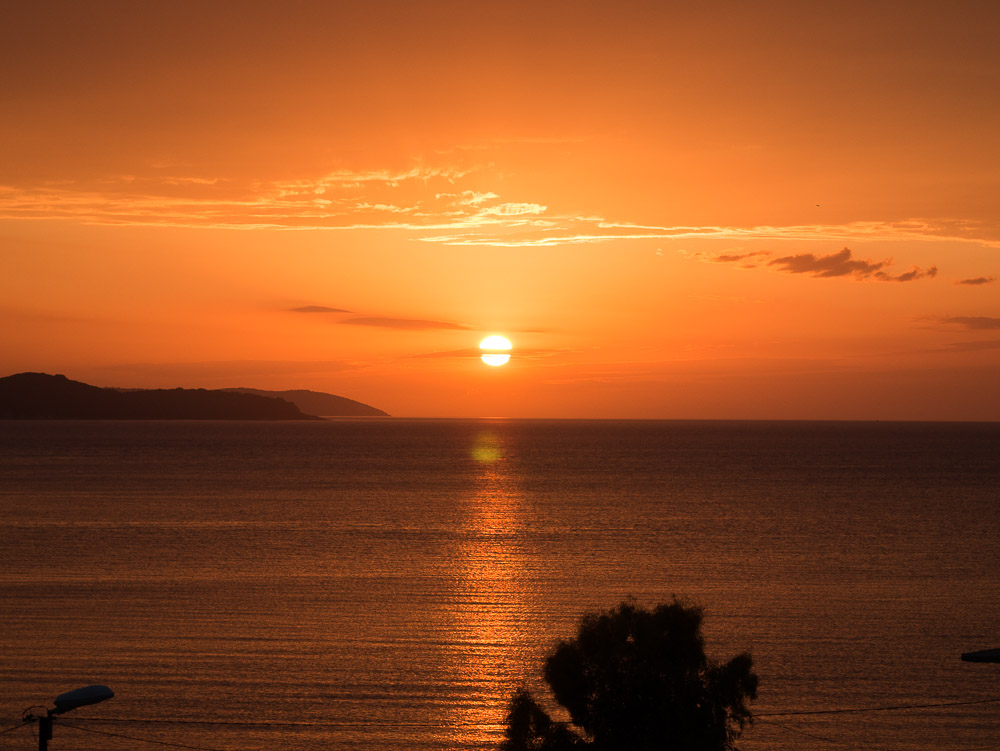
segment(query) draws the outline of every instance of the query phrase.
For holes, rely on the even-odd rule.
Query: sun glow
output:
[[[482,361],[488,365],[495,366],[500,366],[506,364],[510,359],[510,355],[501,351],[506,350],[511,350],[512,346],[511,342],[503,336],[495,335],[491,335],[480,342],[480,350],[488,350],[481,357]]]

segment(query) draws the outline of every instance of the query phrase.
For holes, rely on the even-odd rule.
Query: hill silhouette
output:
[[[297,406],[279,398],[220,390],[190,389],[120,390],[97,387],[69,379],[62,375],[26,372],[0,378],[0,419],[142,419],[151,420],[174,419],[205,420],[212,419],[235,420],[318,420],[323,419],[302,412]]]
[[[225,390],[234,392],[281,398],[296,405],[299,409],[308,414],[323,416],[390,416],[386,412],[357,401],[344,397],[326,393],[307,390],[295,390],[273,391],[248,388],[231,388]]]

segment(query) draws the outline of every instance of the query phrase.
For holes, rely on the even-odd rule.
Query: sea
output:
[[[523,687],[560,717],[543,678],[544,661],[559,642],[574,637],[581,617],[629,600],[645,608],[676,599],[702,609],[706,652],[718,662],[749,651],[760,679],[755,721],[739,739],[743,751],[829,748],[963,751],[1000,748],[1000,664],[962,662],[962,652],[1000,647],[1000,423],[572,421],[357,418],[312,422],[0,421],[0,732],[0,749],[35,749],[37,724],[21,725],[23,712],[41,714],[60,693],[95,683],[111,687],[115,698],[57,716],[51,750],[183,748],[236,751],[283,749],[474,751],[498,748],[509,696]]]

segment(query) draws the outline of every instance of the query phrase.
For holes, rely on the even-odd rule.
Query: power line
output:
[[[97,734],[164,746],[186,749],[190,749],[196,751],[221,751],[223,750],[211,747],[197,746],[138,737],[87,728],[60,721],[60,726],[68,727],[79,731]]]
[[[764,724],[780,729],[792,732],[814,739],[839,745],[847,745],[846,742],[832,738],[811,733],[790,725],[770,720],[764,720]]]
[[[279,727],[326,727],[330,728],[369,727],[440,727],[440,723],[395,723],[379,722],[265,721],[228,720],[145,718],[111,718],[75,717],[74,722],[137,724],[162,724]],[[1000,697],[952,702],[875,706],[852,708],[839,708],[820,710],[801,710],[754,713],[754,717],[762,719],[766,718],[883,712],[979,705],[1000,702]],[[497,723],[485,723],[468,722],[464,723],[448,723],[448,727],[503,727]]]
[[[197,720],[138,718],[74,718],[75,722],[139,724],[192,725],[259,727],[364,728],[395,727],[422,728],[440,728],[440,723],[321,722],[283,721]],[[981,705],[1000,702],[1000,697],[951,702],[875,706],[818,710],[804,710],[755,713],[755,719],[759,719],[771,726],[817,740],[838,745],[849,745],[843,741],[809,732],[771,719],[778,717],[813,716],[916,710]],[[222,751],[216,748],[189,745],[136,737],[78,726],[61,721],[60,724],[77,730],[142,742],[199,751]],[[499,723],[447,723],[451,727],[499,728]],[[2,734],[10,732],[31,723],[23,723],[0,732]]]
[[[0,735],[5,734],[26,726],[32,724],[31,722],[22,722],[22,723],[6,729],[2,731],[0,731]]]
[[[809,732],[797,727],[783,723],[776,722],[772,720],[763,720],[764,725],[775,727],[779,729],[792,732],[813,739],[841,746],[854,746],[857,744],[847,741],[845,741]],[[893,746],[877,745],[872,745],[870,743],[864,747],[868,749],[886,751],[892,751]]]
[[[286,721],[265,721],[215,720],[192,720],[155,718],[101,718],[75,717],[74,722],[131,724],[162,724],[239,726],[262,727],[274,726],[279,727],[307,727],[312,726],[341,727],[349,727],[383,725],[401,726],[396,723],[365,723],[359,722],[321,723]],[[429,724],[415,724],[412,726],[433,726]]]
[[[806,710],[796,711],[755,713],[755,717],[763,718],[770,717],[787,717],[791,716],[845,714],[856,713],[897,711],[904,710],[938,708],[988,704],[1000,702],[1000,697],[976,700],[922,704],[878,706],[856,708],[844,708],[821,710]]]
[[[74,717],[74,722],[82,722],[120,724],[157,724],[202,725],[261,727],[315,727],[338,728],[393,727],[420,728],[441,728],[443,723],[410,723],[368,722],[279,721],[203,720],[191,720],[156,718],[106,718]],[[500,723],[467,722],[448,722],[447,727],[490,728],[499,728],[504,726]]]

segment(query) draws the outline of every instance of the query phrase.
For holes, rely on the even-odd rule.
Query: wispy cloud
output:
[[[484,207],[481,211],[481,216],[499,216],[506,217],[543,214],[547,209],[546,206],[535,203],[505,203],[496,205]]]
[[[22,186],[0,186],[0,219],[68,219],[93,224],[137,226],[170,226],[242,230],[255,229],[351,231],[388,230],[407,233],[413,241],[445,245],[537,248],[678,239],[705,239],[734,241],[789,240],[849,243],[876,240],[942,240],[1000,247],[1000,223],[971,222],[958,219],[909,219],[896,221],[776,226],[679,225],[635,224],[587,214],[555,211],[536,196],[503,196],[482,186],[483,179],[494,171],[490,165],[467,162],[472,153],[452,156],[455,162],[419,163],[404,169],[339,170],[296,180],[242,181],[209,175],[123,175],[85,182],[64,181]],[[727,253],[718,257],[719,262],[759,263],[763,254],[758,251],[750,253]],[[917,269],[882,280],[905,281],[933,274],[932,270]],[[802,258],[789,263],[789,271],[801,266]]]
[[[511,350],[484,350],[477,348],[467,348],[452,350],[421,353],[408,356],[414,359],[465,358],[479,358],[484,354],[496,352],[510,355],[515,358],[534,359],[551,356],[560,353],[573,351],[566,349],[529,348],[515,348]]]
[[[421,241],[458,246],[549,247],[641,240],[676,239],[703,239],[745,241],[775,240],[826,241],[929,241],[933,240],[970,243],[1000,248],[1000,225],[948,220],[910,220],[890,222],[853,222],[840,225],[738,226],[711,225],[695,226],[682,225],[672,226],[639,225],[610,222],[598,217],[584,216],[559,216],[547,214],[548,223],[540,223],[530,232],[491,233],[488,226],[474,231],[469,230],[416,238]]]
[[[335,322],[341,324],[401,330],[419,331],[426,330],[470,330],[471,327],[462,323],[414,318],[371,315],[357,315],[349,318],[341,318]],[[334,314],[338,315],[355,313],[353,311],[321,305],[306,305],[288,309],[289,312],[318,315]]]
[[[456,202],[462,205],[466,205],[477,206],[489,201],[499,198],[498,194],[491,192],[481,192],[470,190],[465,190],[458,194],[454,193],[439,193],[435,194],[435,200],[448,199],[455,199]]]
[[[764,300],[739,296],[712,294],[701,294],[697,295],[689,295],[689,299],[697,299],[718,302],[749,303],[747,304],[761,304],[765,302]]]
[[[992,284],[996,279],[990,275],[989,277],[983,276],[980,277],[965,279],[957,281],[956,284],[960,285],[977,286]]]
[[[352,311],[344,309],[341,309],[318,305],[309,305],[289,309],[290,312],[305,313],[351,313]]]
[[[346,361],[281,361],[259,360],[234,360],[226,361],[163,362],[127,363],[104,366],[99,369],[118,381],[116,385],[129,386],[129,377],[147,383],[153,380],[162,384],[175,386],[182,382],[188,385],[201,385],[223,381],[230,385],[240,385],[239,380],[243,378],[301,375],[319,375],[354,370],[365,367],[365,363]]]
[[[455,350],[439,351],[410,355],[409,358],[418,359],[460,358],[480,357],[483,353],[479,348],[464,348]]]
[[[956,316],[954,317],[947,317],[940,319],[943,323],[955,325],[971,331],[996,330],[1000,330],[1000,318],[995,317],[975,316]]]
[[[304,191],[321,194],[328,189],[343,186],[354,186],[364,183],[376,183],[397,187],[407,181],[418,180],[425,183],[437,179],[444,179],[451,184],[470,173],[469,168],[452,165],[430,166],[416,165],[404,170],[390,170],[386,169],[354,171],[350,170],[337,170],[327,173],[320,178],[281,182],[276,185],[287,193],[294,194]]]
[[[127,225],[161,225],[242,229],[394,229],[417,232],[428,230],[464,231],[487,227],[555,226],[542,218],[548,207],[537,202],[504,200],[495,192],[466,189],[453,190],[457,183],[476,171],[472,167],[416,167],[407,170],[337,171],[311,179],[241,184],[217,178],[191,178],[125,175],[83,183],[42,184],[29,187],[0,186],[0,218],[41,219],[63,218],[98,224]]]
[[[938,351],[957,352],[965,352],[984,351],[1000,349],[1000,339],[993,339],[989,340],[983,340],[959,342],[952,343]]]
[[[430,330],[434,329],[453,330],[470,330],[469,326],[452,322],[404,318],[381,317],[359,317],[342,320],[341,324],[377,327],[401,330]]]

